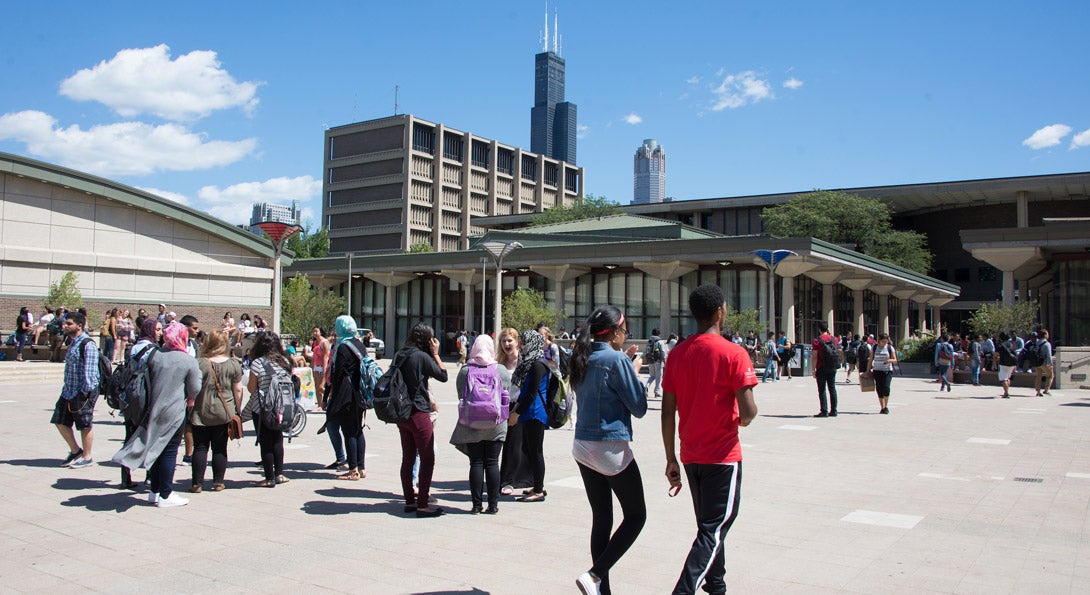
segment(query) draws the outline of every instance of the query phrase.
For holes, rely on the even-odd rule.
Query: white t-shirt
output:
[[[572,455],[577,462],[603,475],[610,476],[616,475],[624,470],[632,461],[634,457],[630,446],[630,442],[626,440],[604,441],[593,441],[574,439]]]

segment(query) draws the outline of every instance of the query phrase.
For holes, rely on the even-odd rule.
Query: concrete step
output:
[[[10,360],[1,360],[0,365],[0,383],[8,384],[15,383],[35,383],[59,381],[63,381],[64,363],[52,363],[45,361],[32,361],[18,362]]]

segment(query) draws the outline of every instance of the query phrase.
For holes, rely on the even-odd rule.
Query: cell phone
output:
[[[642,358],[643,356],[643,352],[636,351],[631,358],[632,362],[633,361],[637,358]]]

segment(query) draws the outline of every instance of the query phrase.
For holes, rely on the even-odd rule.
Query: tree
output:
[[[305,225],[302,231],[293,235],[287,240],[286,249],[294,253],[295,258],[299,259],[324,257],[328,254],[329,248],[329,242],[328,229],[322,228],[311,234],[309,225]]]
[[[283,288],[281,307],[281,331],[285,334],[291,334],[304,338],[308,338],[313,327],[318,326],[324,329],[330,329],[336,317],[345,312],[345,300],[325,287],[320,289],[312,287],[306,275],[300,275],[287,280]]]
[[[928,274],[933,256],[927,248],[926,236],[910,231],[897,231],[892,228],[889,207],[879,199],[863,197],[840,191],[817,191],[798,195],[787,202],[764,209],[762,216],[767,232],[776,237],[812,237],[832,243],[853,245],[856,251],[884,260],[923,274]]]
[[[551,327],[555,327],[564,315],[561,311],[548,305],[544,296],[536,290],[525,288],[518,288],[502,300],[502,322],[505,327],[510,327],[520,330],[534,329],[539,322],[544,322]]]
[[[60,279],[50,285],[49,291],[43,301],[43,305],[55,309],[59,307],[64,307],[70,310],[74,310],[83,307],[82,296],[78,286],[78,276],[75,272],[69,271],[63,275]]]
[[[558,205],[531,217],[531,226],[537,226],[614,215],[623,213],[618,203],[614,202],[603,196],[599,197],[588,193],[583,199],[570,206]]]
[[[740,310],[735,310],[728,304],[723,324],[724,331],[731,332],[736,331],[744,335],[751,330],[755,332],[759,337],[764,333],[767,328],[767,323],[760,320],[759,311],[756,309]]]
[[[987,303],[982,304],[969,318],[968,325],[974,333],[987,333],[994,337],[1001,332],[1014,333],[1020,335],[1028,334],[1038,324],[1037,317],[1040,305],[1034,300],[1025,300],[1012,305],[1005,305],[999,302]]]
[[[434,247],[428,242],[418,242],[411,245],[407,253],[429,253],[434,252]]]

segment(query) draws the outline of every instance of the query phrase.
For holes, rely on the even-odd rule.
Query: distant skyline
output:
[[[1090,171],[1090,54],[1085,47],[1090,2],[925,2],[911,4],[698,1],[670,6],[648,1],[580,3],[553,0],[566,68],[566,98],[579,106],[578,157],[586,172],[586,191],[627,205],[632,195],[632,149],[648,137],[670,147],[670,194],[679,200],[839,188]],[[0,27],[0,150],[99,175],[199,208],[235,224],[247,224],[253,202],[302,203],[304,220],[319,224],[323,129],[394,114],[395,85],[399,111],[530,150],[530,109],[534,104],[534,55],[542,50],[544,1],[509,2],[298,3],[85,3],[72,0],[7,6]]]

